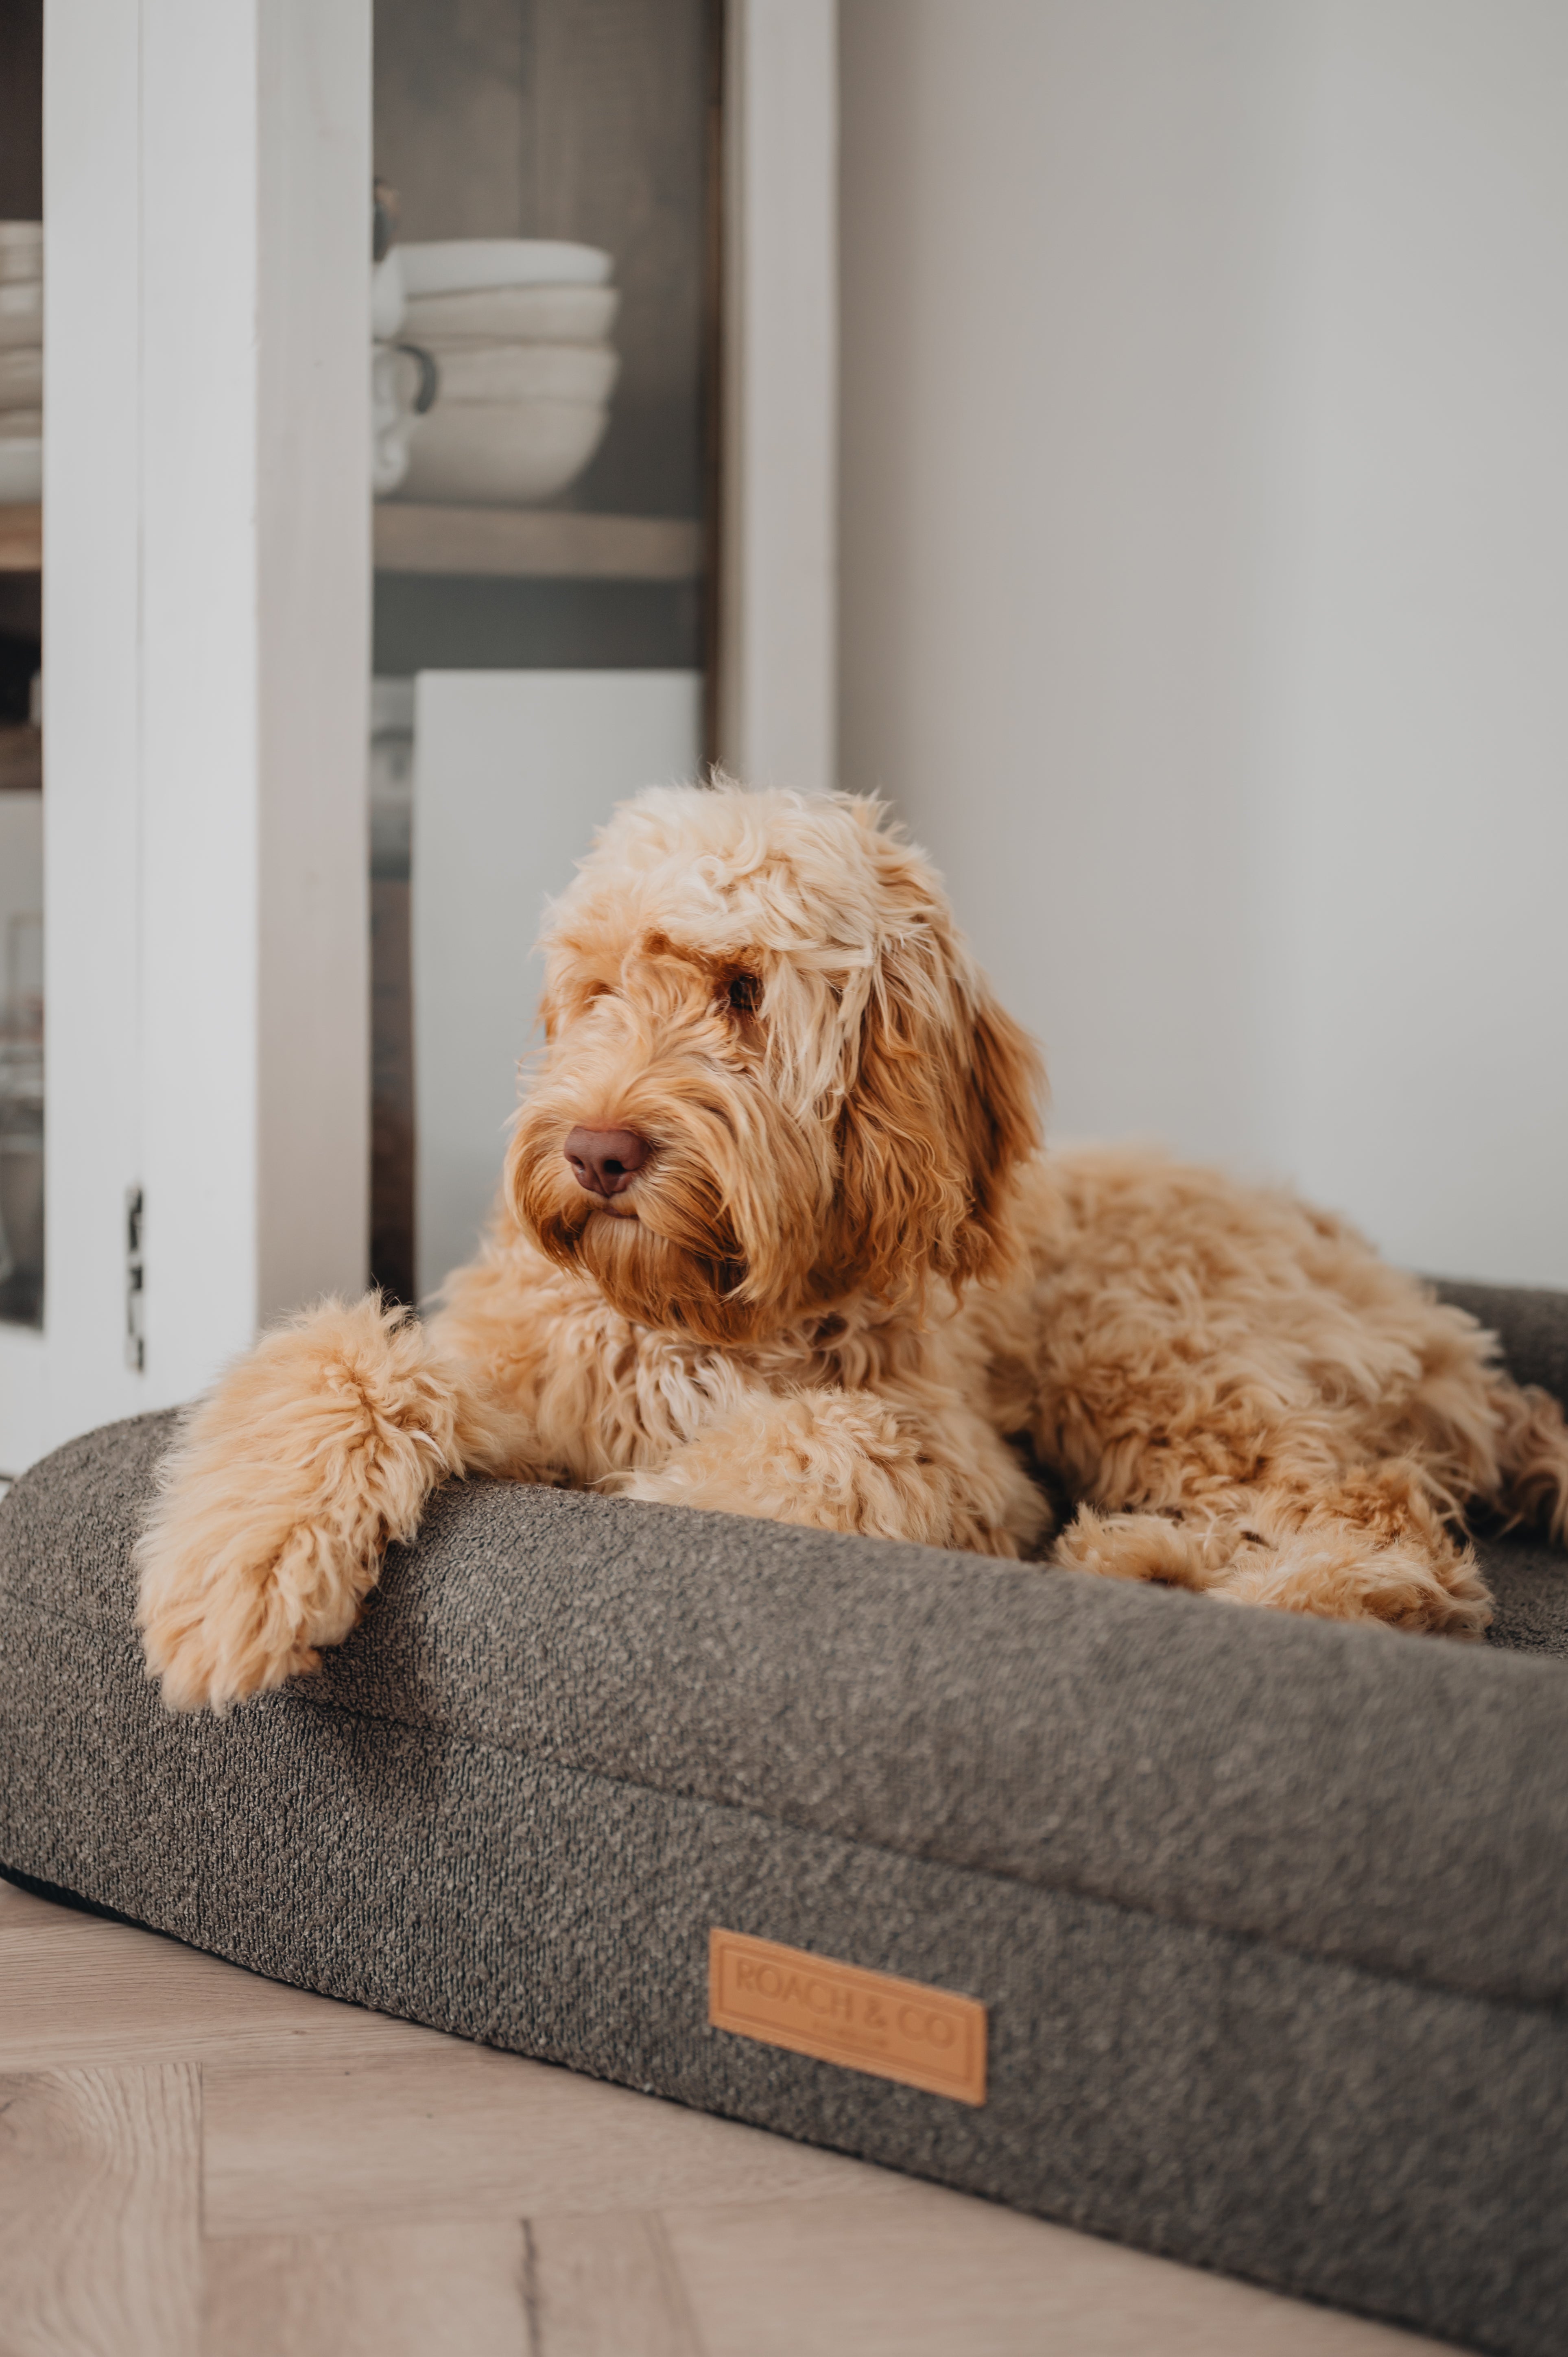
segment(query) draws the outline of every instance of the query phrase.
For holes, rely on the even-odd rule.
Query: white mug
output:
[[[393,245],[371,269],[371,337],[378,340],[394,340],[403,327],[406,303],[401,249]]]
[[[376,497],[385,497],[397,489],[408,470],[410,439],[435,399],[439,386],[439,371],[434,357],[420,347],[381,340],[371,345],[372,490]]]

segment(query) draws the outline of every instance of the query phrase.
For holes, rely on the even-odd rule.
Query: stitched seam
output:
[[[1147,1902],[1101,1891],[1074,1880],[1035,1880],[1006,1869],[907,1846],[798,1817],[761,1804],[619,1775],[545,1751],[530,1751],[489,1737],[328,1701],[290,1687],[279,1698],[317,1718],[396,1731],[428,1746],[443,1745],[579,1779],[587,1783],[715,1810],[868,1852],[1003,1884],[1023,1891],[1071,1899],[1140,1919],[1210,1934],[1310,1963],[1350,1970],[1389,1986],[1405,1986],[1530,2014],[1568,2012],[1568,1997],[1535,1997],[1472,1987],[1367,1961],[1354,1953],[1303,1946],[1272,1932],[1230,1924],[1196,1912],[1166,1910]],[[38,1617],[79,1630],[106,1647],[113,1641],[101,1630],[38,1607]]]

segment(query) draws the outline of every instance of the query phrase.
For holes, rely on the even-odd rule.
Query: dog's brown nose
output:
[[[578,1181],[585,1190],[607,1198],[623,1190],[646,1160],[650,1148],[647,1140],[631,1129],[597,1128],[580,1125],[572,1128],[564,1142],[564,1153]]]

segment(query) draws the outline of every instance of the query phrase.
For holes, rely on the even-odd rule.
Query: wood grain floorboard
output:
[[[1434,2343],[1131,2251],[775,2136],[272,1984],[155,1937],[84,1917],[0,1885],[0,2357],[1417,2357]]]
[[[525,2306],[525,2234],[517,2223],[451,2224],[295,2237],[261,2236],[212,2242],[206,2245],[201,2339],[202,2357],[532,2357]]]
[[[563,2215],[837,2190],[846,2197],[884,2181],[884,2172],[752,2129],[510,2055],[448,2040],[442,2054],[406,2053],[336,2064],[209,2066],[206,2071],[206,2222],[209,2234],[306,2232],[387,2222]]]
[[[652,2212],[624,2212],[576,2218],[552,2218],[531,2222],[527,2230],[532,2357],[703,2357],[681,2273],[661,2219]]]
[[[199,2268],[199,2088],[194,2065],[38,2072],[0,2078],[0,2350],[5,2357],[197,2357]]]
[[[448,2042],[435,2032],[264,1979],[156,1935],[50,1907],[51,1922],[34,1916],[13,1922],[9,1900],[0,1917],[0,2069],[95,2062],[266,2056],[444,2050]]]
[[[67,1917],[67,1911],[55,1903],[38,1897],[16,1885],[0,1878],[0,1933],[29,1924],[56,1923]]]
[[[1320,2309],[911,2180],[894,2181],[875,2196],[850,2203],[816,2198],[669,2211],[664,2218],[706,2357],[1443,2357],[1437,2344],[1381,2325]]]

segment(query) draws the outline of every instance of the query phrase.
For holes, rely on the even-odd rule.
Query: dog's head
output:
[[[720,1343],[760,1337],[802,1311],[857,1294],[915,1298],[933,1276],[956,1286],[990,1269],[1009,1243],[1009,1202],[1017,1163],[1038,1144],[1039,1066],[1030,1041],[993,1000],[956,931],[938,877],[869,800],[743,790],[722,780],[713,788],[654,788],[618,812],[548,918],[543,1068],[518,1114],[506,1164],[505,1197],[518,1221],[556,1261],[583,1269],[627,1317]]]

